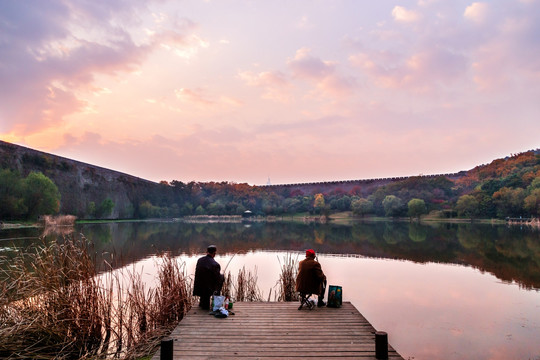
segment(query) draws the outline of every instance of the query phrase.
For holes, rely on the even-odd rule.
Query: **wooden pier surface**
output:
[[[375,359],[375,329],[350,302],[344,302],[342,308],[318,308],[297,310],[299,302],[241,302],[234,304],[233,314],[226,318],[218,318],[195,306],[172,333],[174,359],[335,359],[340,358]],[[388,351],[389,360],[403,359],[389,344]],[[160,360],[160,349],[152,359]]]

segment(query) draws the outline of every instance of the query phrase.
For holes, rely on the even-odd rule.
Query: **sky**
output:
[[[540,0],[463,1],[459,0],[297,0],[293,1],[191,0],[0,0],[0,139],[17,144],[156,181],[226,181],[256,185],[332,181],[449,173],[470,169],[502,157],[540,147]]]

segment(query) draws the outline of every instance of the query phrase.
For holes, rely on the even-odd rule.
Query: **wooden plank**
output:
[[[174,359],[333,359],[342,358],[375,359],[375,329],[350,302],[345,302],[341,308],[321,308],[297,310],[298,302],[245,302],[234,304],[233,315],[223,319],[215,317],[197,307],[193,307],[170,336],[174,341]],[[393,360],[404,359],[389,345],[388,357]],[[152,359],[160,360],[159,349]]]

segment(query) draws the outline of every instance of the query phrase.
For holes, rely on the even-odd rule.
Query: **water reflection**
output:
[[[117,266],[135,263],[149,283],[153,281],[153,255],[161,251],[171,251],[186,263],[187,274],[193,274],[196,261],[209,243],[217,244],[219,252],[216,259],[235,276],[243,265],[248,269],[257,268],[258,284],[266,299],[279,278],[279,259],[292,252],[300,256],[306,248],[314,248],[331,284],[343,285],[344,300],[352,302],[377,328],[388,332],[390,341],[405,358],[426,359],[540,359],[540,348],[537,343],[540,333],[540,272],[540,232],[526,228],[470,224],[380,223],[361,223],[350,226],[330,224],[256,223],[246,226],[240,223],[187,224],[183,223],[119,223],[80,225],[75,229],[94,242],[96,252],[118,260]],[[27,237],[15,246],[25,246],[31,243],[32,231],[26,230],[22,234],[0,232],[0,238]],[[9,242],[0,240],[0,246]]]
[[[433,262],[468,265],[493,274],[503,282],[515,282],[527,289],[540,289],[540,231],[527,228],[471,224],[438,224],[426,225],[415,223],[383,223],[359,223],[351,226],[330,224],[253,223],[248,226],[238,223],[191,224],[185,223],[118,223],[81,225],[77,229],[96,244],[96,251],[120,254],[124,263],[133,262],[160,251],[171,251],[190,255],[200,253],[208,243],[214,243],[225,253],[254,250],[284,250],[296,251],[311,247],[320,253],[333,254],[357,254],[369,257],[405,260],[422,263]]]
[[[408,260],[421,263],[433,262],[466,265],[491,273],[504,282],[515,282],[526,289],[540,289],[540,232],[534,229],[514,227],[473,224],[430,224],[381,222],[377,223],[358,223],[351,226],[330,224],[264,223],[253,223],[248,225],[240,223],[217,223],[207,224],[138,222],[130,223],[86,224],[77,226],[76,233],[82,233],[95,244],[96,253],[115,254],[116,266],[128,264],[161,251],[171,251],[178,254],[199,254],[209,242],[218,245],[224,253],[254,250],[276,250],[295,251],[314,247],[319,253],[334,254],[356,254],[368,257]],[[0,247],[25,246],[33,242],[40,235],[37,229],[0,230]],[[7,238],[24,238],[20,241],[1,241]]]

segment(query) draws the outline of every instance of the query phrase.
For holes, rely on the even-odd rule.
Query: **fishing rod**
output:
[[[223,271],[223,274],[225,274],[228,267],[232,260],[236,255],[240,253],[245,252],[245,250],[240,250],[238,251],[234,254],[233,255],[229,260],[226,266]]]

